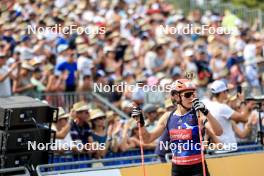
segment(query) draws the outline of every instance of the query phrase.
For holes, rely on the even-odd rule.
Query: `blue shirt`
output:
[[[93,138],[93,141],[100,143],[106,143],[107,137],[107,135],[101,136],[98,135],[93,132],[91,133],[93,134],[91,134]]]
[[[66,85],[68,86],[72,86],[75,85],[75,73],[77,70],[77,64],[76,62],[72,63],[65,62],[61,63],[58,67],[58,70],[61,71],[65,71],[65,70],[69,71],[69,73],[68,77],[66,81]]]
[[[201,154],[201,145],[196,145],[201,143],[200,142],[199,133],[198,121],[195,113],[192,109],[192,111],[190,111],[184,115],[180,116],[173,114],[173,115],[169,117],[167,124],[166,129],[167,136],[169,136],[170,142],[176,146],[178,147],[171,148],[172,154],[173,154],[172,161],[174,164],[179,165],[191,165],[200,163],[202,161]],[[183,146],[186,145],[190,147],[184,148]]]

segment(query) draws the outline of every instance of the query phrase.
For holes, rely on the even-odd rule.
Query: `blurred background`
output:
[[[237,0],[227,1],[213,0],[209,1],[203,0],[88,0],[1,0],[0,13],[0,97],[10,97],[19,95],[28,96],[54,107],[60,107],[58,121],[52,124],[52,129],[57,132],[56,137],[56,145],[68,144],[72,141],[80,141],[84,144],[93,141],[100,143],[108,143],[106,149],[93,152],[81,151],[77,149],[70,151],[61,150],[54,152],[54,157],[49,159],[50,168],[41,168],[38,173],[53,171],[94,168],[100,169],[113,166],[135,166],[140,163],[139,136],[137,127],[134,121],[129,118],[132,104],[141,107],[147,122],[147,129],[152,132],[163,113],[174,109],[169,93],[165,91],[144,91],[143,87],[159,86],[164,88],[172,82],[189,74],[194,75],[193,80],[198,88],[198,96],[202,99],[211,99],[210,86],[213,81],[220,80],[226,84],[229,90],[228,97],[225,103],[240,113],[247,104],[247,98],[263,95],[264,75],[264,3],[260,0]],[[247,123],[235,123],[234,131],[239,147],[238,152],[255,152],[263,149],[259,142],[262,140],[258,134],[264,122],[258,119],[264,115],[253,108]],[[202,35],[196,34],[165,34],[161,26],[175,27],[180,30],[187,26],[191,24],[196,28],[206,25],[216,29],[217,27],[232,28],[229,34],[211,34],[205,31]],[[169,160],[165,155],[161,158],[154,152],[158,141],[144,145],[146,162],[152,163]],[[120,85],[125,83],[131,85],[136,85],[133,90],[94,91],[94,85]],[[79,33],[69,28],[62,32],[59,30],[71,26],[86,28],[89,31]],[[53,165],[50,163],[66,163],[76,161],[75,165]],[[243,135],[237,131],[243,131],[249,124],[253,127]],[[29,28],[41,29],[34,33],[29,32]],[[217,156],[214,151],[207,151],[208,155]],[[105,161],[98,160],[106,158],[110,159]],[[79,161],[89,161],[83,163]]]

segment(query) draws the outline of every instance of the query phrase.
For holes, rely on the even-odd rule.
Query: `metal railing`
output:
[[[117,169],[127,167],[139,166],[140,164],[141,163],[126,164],[110,166],[103,166],[103,165],[99,167],[88,167],[88,165],[90,165],[94,163],[105,163],[117,161],[133,160],[137,159],[141,159],[141,158],[140,154],[139,156],[133,156],[116,158],[112,158],[96,160],[80,161],[70,162],[47,164],[37,166],[36,171],[39,176],[49,175],[64,174],[69,173],[86,172],[98,170],[102,170]],[[150,162],[146,162],[146,164],[151,164],[160,163],[159,159],[158,161],[158,156],[154,154],[150,154],[143,157],[146,159],[150,158],[154,159]],[[67,167],[68,165],[72,169],[56,170],[56,167]],[[87,167],[82,167],[85,166]]]
[[[75,103],[79,101],[85,101],[89,102],[102,104],[102,106],[108,109],[110,109],[117,113],[120,117],[124,118],[128,118],[128,117],[125,113],[120,110],[105,98],[97,93],[93,92],[59,92],[57,93],[41,93],[39,94],[35,97],[33,98],[38,98],[38,99],[47,101],[50,105],[57,107],[61,106],[66,109],[65,110],[69,112],[73,105]]]
[[[1,176],[4,175],[2,176],[7,175],[22,176],[30,176],[30,173],[26,167],[13,167],[15,168],[10,168],[0,169],[0,174]],[[22,172],[24,173],[19,173]]]
[[[259,9],[250,9],[242,5],[238,6],[236,6],[230,3],[224,3],[220,1],[222,0],[206,0],[202,1],[194,0],[166,0],[169,2],[173,4],[176,8],[181,9],[183,10],[184,14],[188,14],[191,10],[198,9],[203,13],[208,10],[212,10],[219,13],[223,15],[225,10],[229,10],[230,11],[244,21],[245,21],[250,24],[248,25],[253,25],[256,19],[260,19],[260,22],[258,30],[260,30],[263,28],[264,20],[264,12],[263,12]]]

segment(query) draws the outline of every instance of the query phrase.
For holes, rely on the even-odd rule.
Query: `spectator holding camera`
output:
[[[207,106],[209,110],[216,119],[221,125],[223,129],[223,133],[222,135],[217,137],[222,145],[223,146],[223,150],[217,152],[228,152],[233,151],[237,149],[237,142],[235,136],[235,134],[232,128],[232,120],[236,122],[241,122],[246,123],[250,114],[251,110],[251,109],[248,103],[243,110],[244,111],[238,112],[234,110],[228,105],[227,106],[228,94],[228,88],[224,82],[220,80],[215,80],[211,85],[211,92],[213,97],[212,101],[208,102],[204,101],[204,102]]]

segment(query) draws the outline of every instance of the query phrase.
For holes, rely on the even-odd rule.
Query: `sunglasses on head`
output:
[[[194,92],[187,92],[182,95],[186,98],[189,98],[194,95]]]

